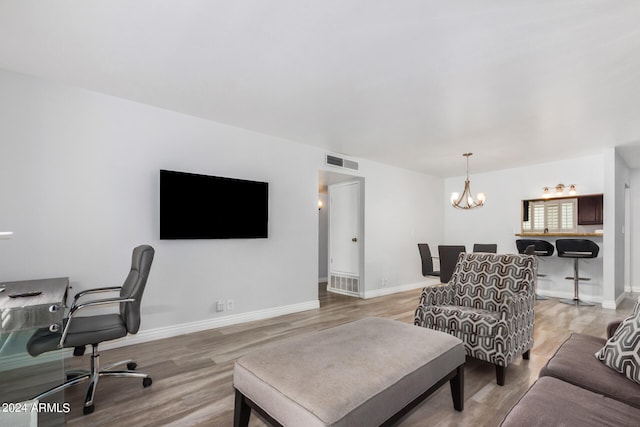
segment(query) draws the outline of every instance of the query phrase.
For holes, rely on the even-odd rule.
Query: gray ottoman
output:
[[[398,420],[430,394],[449,381],[455,410],[463,411],[464,388],[463,367],[465,360],[464,346],[459,339],[444,333],[391,320],[378,318],[368,318],[307,335],[287,339],[264,347],[237,360],[234,368],[233,381],[236,392],[234,426],[247,426],[252,407],[273,425],[296,426],[374,426],[393,423]]]

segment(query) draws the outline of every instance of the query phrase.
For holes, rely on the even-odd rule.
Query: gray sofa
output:
[[[505,427],[516,426],[640,426],[640,385],[621,374],[606,366],[593,355],[604,346],[606,339],[582,334],[574,333],[565,341],[542,369],[537,380],[507,415],[501,425]],[[615,330],[619,322],[609,325],[608,330],[609,337]]]

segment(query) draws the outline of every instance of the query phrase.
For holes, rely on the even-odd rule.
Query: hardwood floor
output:
[[[153,379],[153,386],[144,389],[138,380],[107,378],[100,379],[93,415],[81,415],[86,387],[82,385],[68,390],[64,399],[72,408],[67,418],[68,426],[232,426],[233,404],[232,369],[235,359],[266,344],[287,337],[319,330],[369,316],[385,317],[411,323],[421,290],[413,290],[392,295],[365,300],[320,291],[320,309],[282,316],[262,321],[252,322],[100,352],[102,365],[131,357],[137,361],[139,370],[149,373]],[[617,311],[605,310],[598,307],[576,307],[562,304],[553,298],[536,302],[535,344],[529,361],[519,360],[508,367],[505,387],[496,386],[494,365],[468,358],[465,371],[465,410],[461,413],[453,410],[449,387],[444,386],[401,420],[399,426],[497,426],[511,407],[537,378],[539,370],[562,342],[574,331],[604,336],[607,322],[628,316],[634,301],[628,298]],[[70,359],[70,368],[83,367],[88,357]],[[249,426],[266,426],[254,413]]]

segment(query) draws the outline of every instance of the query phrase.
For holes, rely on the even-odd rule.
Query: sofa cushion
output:
[[[635,426],[640,425],[640,409],[625,404],[621,402],[562,381],[552,377],[540,377],[514,407],[510,411],[502,422],[501,427],[518,427],[525,426],[529,427],[566,426]]]
[[[631,405],[640,409],[640,389],[638,385],[624,376],[605,366],[592,355],[605,344],[606,339],[587,335],[574,333],[560,346],[554,355],[541,370],[540,377],[551,376],[578,386]]]
[[[634,307],[633,313],[620,324],[613,335],[599,351],[595,353],[596,358],[602,362],[608,367],[624,375],[631,380],[640,384],[640,299]]]

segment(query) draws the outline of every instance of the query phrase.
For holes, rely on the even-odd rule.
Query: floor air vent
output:
[[[340,274],[333,273],[330,273],[330,278],[328,286],[328,290],[334,292],[348,295],[359,296],[360,291],[359,286],[359,277],[350,275]]]
[[[357,162],[332,155],[326,154],[326,164],[329,165],[356,170],[358,170],[358,164]]]

